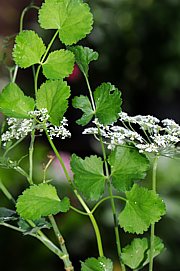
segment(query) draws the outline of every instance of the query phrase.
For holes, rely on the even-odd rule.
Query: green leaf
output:
[[[131,243],[131,244],[122,249],[122,253],[121,255],[123,263],[132,269],[137,269],[142,262],[145,256],[145,253],[148,248],[148,242],[147,238],[141,238],[143,239],[137,238],[135,238]]]
[[[166,211],[164,202],[163,201],[155,192],[147,189],[148,188],[139,187],[138,185],[134,184],[134,185],[130,191],[126,192],[126,198],[127,198],[125,207],[119,216],[119,222],[126,232],[141,234],[149,228],[150,224],[154,223],[159,221],[162,215],[163,216],[164,215]]]
[[[57,79],[66,77],[72,73],[74,66],[74,54],[71,52],[70,51],[61,49],[61,50],[50,53],[47,59],[43,64],[43,72],[47,79]]]
[[[133,181],[139,180],[144,178],[146,174],[146,172],[149,168],[149,161],[146,157],[145,155],[139,153],[137,149],[132,147],[133,148],[126,146],[118,146],[111,154],[109,157],[109,163],[111,166],[112,185],[119,191],[124,191],[128,190],[132,187]]]
[[[0,95],[0,109],[2,113],[9,117],[22,118],[30,118],[28,112],[34,110],[34,99],[27,96],[25,96],[22,90],[14,83],[10,83],[5,87]]]
[[[87,47],[79,46],[73,46],[68,49],[73,52],[75,56],[75,60],[79,67],[82,72],[87,76],[88,76],[89,65],[91,61],[97,60],[98,58],[98,53]]]
[[[164,249],[164,245],[162,241],[159,237],[155,236],[154,239],[154,247],[153,258],[154,258],[160,254]],[[146,252],[145,259],[142,264],[141,266],[143,267],[149,263],[149,260],[150,250],[149,248]]]
[[[18,214],[24,219],[27,220],[27,219],[36,220],[42,217],[43,216],[47,216],[52,214],[54,215],[60,212],[67,212],[69,209],[70,204],[68,198],[65,198],[61,201],[58,196],[55,187],[49,184],[43,183],[39,185],[34,185],[24,191],[22,195],[18,197],[18,200],[16,206]]]
[[[34,64],[40,63],[41,58],[42,56],[45,52],[46,48],[43,42],[43,41],[34,31],[30,30],[26,30],[19,33],[16,38],[15,43],[16,41],[15,46],[13,50],[13,58],[16,64],[22,68],[26,68],[29,67]]]
[[[17,216],[16,212],[10,209],[4,207],[0,207],[0,223],[1,223],[9,221],[17,220]]]
[[[36,225],[33,227],[28,224],[30,223],[27,223],[24,219],[20,218],[19,222],[18,220],[18,225],[20,229],[24,231],[23,234],[25,235],[32,234],[36,234],[39,230],[44,229],[50,229],[52,227],[50,223],[46,221],[46,219],[45,218],[41,218],[37,220],[36,220],[32,222]]]
[[[119,90],[109,83],[103,83],[95,90],[94,95],[94,96],[96,107],[96,115],[100,122],[101,123],[105,125],[108,125],[114,122],[118,119],[118,113],[122,112],[121,111],[121,106],[122,102],[121,97],[121,93]]]
[[[72,104],[74,108],[81,109],[84,113],[80,119],[76,121],[76,123],[83,126],[89,123],[92,118],[94,114],[94,110],[93,112],[92,107],[88,97],[86,96],[80,95],[82,96],[77,97],[77,96],[73,98]]]
[[[85,261],[86,262],[81,262],[81,271],[113,271],[113,265],[111,260],[107,258],[103,257],[99,257],[98,259],[94,258],[90,258]]]
[[[42,28],[47,29],[59,29],[59,36],[61,41],[67,45],[71,45],[74,43],[76,43],[90,33],[92,29],[93,17],[90,11],[88,4],[84,3],[80,0],[46,0],[39,11],[39,22]]]
[[[104,192],[105,181],[105,177],[103,173],[103,164],[102,159],[95,156],[86,157],[84,160],[74,154],[73,153],[71,160],[71,167],[74,174],[74,180],[77,187],[80,192],[87,198],[93,200],[98,200]]]
[[[67,99],[69,98],[70,94],[70,87],[61,79],[53,81],[49,80],[42,84],[39,90],[38,89],[36,105],[38,109],[46,108],[47,109],[50,116],[50,120],[52,124],[56,125],[60,125],[60,121],[62,120],[63,116],[66,111],[68,107],[68,103]]]

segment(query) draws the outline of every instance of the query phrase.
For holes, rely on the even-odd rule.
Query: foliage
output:
[[[95,232],[99,257],[89,258],[81,263],[81,271],[113,271],[113,262],[104,256],[101,234],[94,213],[97,208],[106,200],[110,200],[111,207],[114,223],[115,235],[119,265],[123,271],[128,267],[139,270],[149,263],[149,271],[153,271],[153,259],[163,250],[163,245],[160,239],[155,236],[155,225],[166,212],[165,204],[161,198],[156,192],[156,177],[157,165],[160,155],[170,150],[171,156],[179,150],[176,145],[180,140],[180,126],[173,121],[166,119],[162,121],[164,127],[158,126],[159,120],[151,116],[142,116],[130,117],[121,111],[122,102],[121,93],[112,83],[103,83],[93,91],[89,82],[89,64],[98,59],[98,53],[89,48],[78,45],[68,47],[79,41],[91,32],[93,21],[89,6],[81,0],[45,0],[39,10],[39,24],[44,29],[53,29],[57,30],[46,48],[43,41],[33,30],[20,31],[15,40],[13,56],[16,65],[12,80],[2,91],[0,95],[0,105],[1,111],[7,118],[7,130],[5,119],[4,127],[1,132],[1,143],[2,151],[1,166],[13,169],[22,175],[27,180],[28,186],[16,201],[2,182],[0,182],[0,188],[6,197],[14,203],[14,210],[10,210],[4,207],[0,208],[0,225],[16,230],[24,234],[29,234],[40,241],[63,261],[65,270],[74,271],[73,264],[70,259],[70,255],[60,230],[55,220],[54,215],[67,212],[71,209],[78,213],[89,217]],[[93,126],[84,130],[82,134],[91,133],[100,143],[102,156],[93,155],[82,158],[73,153],[70,162],[73,175],[72,179],[60,154],[53,140],[54,136],[64,139],[70,136],[70,132],[66,128],[68,124],[65,117],[71,92],[65,78],[72,72],[75,61],[85,77],[89,94],[75,97],[72,102],[73,106],[83,112],[82,117],[76,122],[83,127],[92,121]],[[47,179],[46,172],[53,159],[51,155],[44,168],[41,183],[36,183],[34,176],[34,150],[36,138],[44,132],[51,148],[59,162],[69,185],[76,198],[83,207],[83,211],[67,198],[67,195],[61,200],[54,184]],[[34,73],[34,89],[33,98],[25,96],[23,92],[15,82],[17,74],[19,68],[27,68],[32,66]],[[28,170],[21,165],[22,156],[16,161],[11,160],[11,151],[28,136],[30,140],[28,155]],[[119,228],[129,233],[142,234],[151,228],[149,237],[141,239],[136,238],[132,240],[131,244],[121,249]],[[144,179],[152,163],[152,190],[142,186],[137,182]],[[53,230],[58,242],[58,246],[43,232],[44,228]],[[50,52],[57,35],[65,48]],[[47,80],[39,86],[38,81],[41,68]],[[144,137],[139,134],[135,130],[137,123],[144,133]],[[86,200],[93,201],[91,208]],[[124,126],[116,125],[119,120]],[[148,156],[148,152],[152,154],[153,158]],[[160,133],[162,128],[165,134]],[[115,199],[119,200],[117,205]],[[35,49],[30,44],[32,43]]]

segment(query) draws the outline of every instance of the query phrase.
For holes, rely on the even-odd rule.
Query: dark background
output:
[[[110,82],[121,90],[123,101],[123,110],[132,115],[139,114],[152,114],[161,119],[171,118],[179,122],[180,118],[179,102],[180,96],[180,1],[176,0],[97,0],[88,2],[94,16],[94,28],[92,32],[81,44],[91,47],[99,52],[99,60],[91,64],[90,75],[90,81],[93,89],[103,82]],[[164,241],[167,248],[163,254],[156,260],[155,270],[162,271],[180,271],[180,173],[179,160],[160,159],[158,171],[158,190],[168,205],[167,214],[157,226],[157,233]],[[7,271],[36,270],[40,271],[53,270],[63,270],[63,266],[55,256],[35,240],[30,237],[24,237],[20,234],[1,227],[0,232],[0,250],[1,268]],[[15,35],[19,30],[19,17],[24,7],[28,5],[31,1],[0,0],[0,57],[1,61],[0,74],[0,89],[9,81],[9,68],[13,65],[11,54]],[[71,212],[65,215],[56,218],[67,241],[67,245],[72,253],[72,259],[79,269],[79,261],[91,256],[97,257],[97,251],[93,231],[88,219]],[[82,129],[73,122],[81,115],[70,106],[67,116],[70,121],[70,130],[72,134],[72,139],[61,143],[59,149],[64,152],[71,153],[75,152],[82,156],[92,153],[97,153],[99,149],[92,138],[81,135]],[[106,255],[116,261],[115,246],[110,209],[107,202],[97,213],[98,221],[104,221],[101,229]],[[16,197],[24,188],[24,180],[17,174],[9,170],[0,169],[0,176]],[[43,31],[36,23],[37,11],[29,11],[25,18],[24,24],[26,29],[35,29],[47,44],[51,38],[54,31]],[[37,171],[35,178],[39,180],[39,170],[44,162],[50,149],[44,138],[39,138],[36,143],[37,149],[35,156]],[[27,94],[32,95],[33,87],[31,69],[18,71],[17,81]],[[82,76],[78,70],[76,75],[72,76],[68,81],[71,86],[73,97],[88,90]],[[55,179],[61,193],[65,192],[70,193],[64,182],[62,175],[55,174]],[[21,147],[13,153],[14,157],[25,154],[26,145]],[[125,236],[122,231],[122,240],[123,246],[127,244],[131,235]],[[0,203],[2,207],[7,204],[5,197],[0,192]],[[57,40],[53,48],[58,48],[59,44]],[[35,1],[38,6],[43,1]],[[149,173],[147,177],[147,183],[151,177]],[[119,270],[117,265],[115,270]],[[45,79],[41,77],[40,81]]]

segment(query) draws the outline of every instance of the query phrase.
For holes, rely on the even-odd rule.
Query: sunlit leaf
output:
[[[66,82],[61,79],[53,81],[50,80],[41,85],[40,89],[38,91],[36,104],[38,109],[46,108],[48,111],[49,116],[50,114],[50,119],[51,123],[58,126],[63,117],[63,116],[66,111],[68,107],[68,103],[67,99],[69,98],[70,94],[70,88],[67,84]]]
[[[42,56],[45,52],[46,48],[43,42],[43,41],[34,31],[30,30],[26,30],[19,33],[16,38],[15,43],[16,41],[15,46],[13,52],[13,58],[16,64],[22,68],[26,68],[34,64],[40,63],[41,58]]]
[[[47,216],[52,214],[54,215],[60,212],[67,212],[69,209],[70,204],[68,198],[64,198],[62,201],[58,196],[55,187],[49,184],[43,183],[39,185],[34,185],[24,191],[22,195],[19,196],[17,202],[16,206],[18,214],[24,219],[29,219],[36,220],[44,216]]]
[[[60,40],[67,45],[71,45],[74,43],[76,43],[90,33],[92,29],[93,18],[89,8],[88,4],[84,3],[80,0],[46,0],[42,6],[39,11],[39,22],[42,28],[47,29],[59,29],[59,34]]]
[[[22,118],[30,118],[29,114],[28,113],[29,111],[33,111],[34,109],[35,104],[33,98],[31,98],[27,96],[25,96],[22,90],[14,83],[10,83],[5,87],[0,95],[0,111],[9,117]]]
[[[148,229],[151,224],[159,221],[166,211],[164,202],[163,201],[155,192],[146,188],[141,187],[135,184],[134,185],[130,191],[126,192],[126,195],[127,199],[125,207],[119,216],[119,222],[126,232],[141,234]]]
[[[53,53],[50,53],[46,61],[43,65],[43,72],[47,79],[57,79],[66,77],[72,73],[74,66],[74,54],[71,52],[67,50],[63,50],[62,48],[62,50],[51,52]]]

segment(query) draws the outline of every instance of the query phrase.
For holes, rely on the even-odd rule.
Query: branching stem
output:
[[[72,265],[72,263],[69,258],[69,254],[66,247],[64,239],[61,233],[60,232],[60,231],[54,218],[53,215],[49,215],[49,219],[53,228],[55,234],[61,249],[64,254],[64,258],[63,256],[64,262],[65,270],[69,270],[73,271],[74,269]]]

